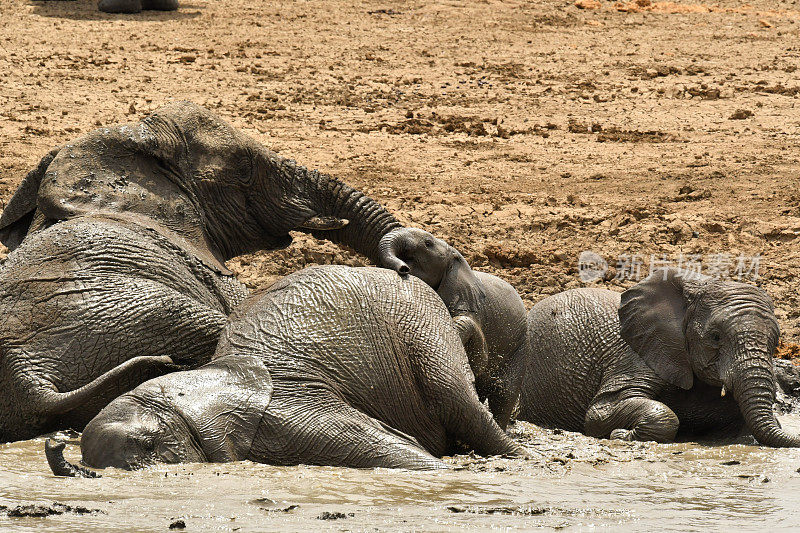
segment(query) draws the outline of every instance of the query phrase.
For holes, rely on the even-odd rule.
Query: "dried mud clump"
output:
[[[746,109],[738,109],[728,118],[731,120],[741,120],[749,118],[755,114],[751,111]]]
[[[82,515],[104,513],[104,511],[97,509],[91,509],[81,506],[72,506],[58,502],[54,502],[51,504],[31,504],[19,505],[12,507],[4,506],[0,506],[0,513],[5,513],[8,517],[17,518],[40,518],[57,515],[70,514]]]
[[[785,360],[789,360],[793,362],[798,365],[800,365],[800,345],[781,342],[778,346],[776,350],[775,357],[779,359]]]

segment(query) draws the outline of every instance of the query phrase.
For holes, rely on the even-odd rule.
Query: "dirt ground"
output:
[[[714,4],[580,0],[506,1],[202,1],[183,2],[179,12],[115,16],[97,13],[94,2],[0,0],[0,199],[7,201],[26,172],[50,149],[101,125],[137,120],[170,99],[189,99],[206,106],[280,153],[341,178],[388,206],[403,221],[429,230],[457,246],[474,267],[500,275],[515,285],[529,306],[548,295],[583,284],[578,275],[578,255],[586,249],[600,254],[611,265],[604,280],[593,283],[614,288],[629,286],[620,256],[641,256],[645,275],[651,257],[722,264],[734,275],[741,256],[751,271],[757,254],[759,282],[773,297],[789,354],[800,340],[800,181],[800,8],[796,1],[754,0],[748,3],[727,0]],[[362,265],[364,260],[331,244],[300,236],[288,250],[238,258],[229,264],[249,286],[261,286],[306,264],[340,262]]]

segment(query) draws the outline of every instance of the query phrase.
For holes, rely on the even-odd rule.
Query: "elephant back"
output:
[[[205,229],[209,223],[203,196],[214,193],[220,182],[248,184],[252,178],[253,152],[267,151],[251,138],[239,132],[207,110],[189,102],[176,102],[163,106],[140,122],[99,128],[53,151],[25,178],[0,219],[0,239],[13,249],[29,234],[43,229],[56,222],[79,217],[99,214],[120,217],[154,228],[219,272],[231,274],[214,252]]]
[[[465,389],[473,378],[460,338],[452,326],[449,312],[434,290],[413,276],[401,277],[392,270],[368,267],[359,268],[332,265],[308,268],[288,276],[263,293],[248,300],[232,316],[218,344],[215,359],[231,355],[259,357],[271,373],[276,391],[293,391],[298,387],[324,388],[357,409],[408,434],[421,435],[435,433],[441,425],[419,387],[417,376],[422,372],[437,372],[436,368],[448,368],[447,378]]]
[[[613,372],[621,350],[629,349],[619,337],[619,320],[617,314],[620,298],[620,294],[609,290],[582,288],[566,291],[547,298],[537,303],[528,314],[528,353],[524,384],[521,391],[519,418],[548,427],[557,427],[573,431],[583,431],[585,416],[590,404],[603,385],[603,378]]]

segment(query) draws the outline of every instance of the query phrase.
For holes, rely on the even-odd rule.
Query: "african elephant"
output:
[[[144,10],[149,10],[170,11],[178,9],[178,0],[100,0],[98,3],[98,9],[103,12],[127,14],[138,13]]]
[[[300,166],[272,152],[198,105],[185,102],[168,104],[138,123],[98,129],[48,154],[25,178],[0,217],[0,239],[11,251],[0,273],[0,412],[0,442],[29,438],[48,431],[70,427],[81,429],[109,400],[154,376],[175,369],[175,364],[194,366],[209,362],[229,312],[247,296],[247,290],[232,275],[223,262],[242,253],[288,247],[292,230],[301,230],[352,248],[380,265],[380,238],[402,225],[379,204],[338,180]]]
[[[546,298],[533,307],[528,318],[530,350],[518,417],[540,425],[582,432],[594,437],[669,442],[679,435],[686,437],[705,434],[734,435],[746,427],[760,443],[771,446],[800,446],[800,439],[783,431],[773,413],[776,388],[772,357],[780,333],[770,298],[762,289],[743,283],[720,280],[671,268],[659,270],[623,293],[591,288],[575,289]]]
[[[160,376],[115,399],[86,426],[81,442],[83,462],[93,467],[135,468],[155,462],[221,462],[247,459],[275,465],[311,464],[356,467],[444,468],[436,457],[447,453],[455,438],[482,454],[521,455],[527,453],[503,432],[476,394],[467,356],[445,306],[434,290],[414,276],[401,277],[388,269],[325,266],[308,268],[284,278],[261,295],[250,298],[231,315],[212,362],[199,369]],[[67,474],[79,469],[56,468],[56,473]]]
[[[399,228],[387,234],[381,241],[385,265],[403,273],[409,273],[420,278],[436,290],[449,310],[469,356],[471,367],[475,373],[477,390],[481,399],[488,398],[490,409],[499,425],[503,428],[507,426],[519,396],[527,351],[527,310],[518,293],[511,285],[494,275],[472,270],[462,255],[451,246],[423,230],[415,228]]]

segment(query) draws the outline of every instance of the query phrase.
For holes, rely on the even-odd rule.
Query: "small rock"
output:
[[[350,513],[346,514],[339,512],[328,512],[326,511],[317,517],[318,520],[330,520],[345,519],[349,517],[353,517],[355,513]]]
[[[577,0],[574,4],[577,8],[582,9],[596,10],[601,8],[601,3],[597,0]]]
[[[753,116],[755,114],[751,111],[746,109],[737,109],[729,118],[729,120],[741,120],[746,119]]]
[[[776,380],[780,387],[786,395],[795,398],[800,397],[800,367],[787,360],[774,359]]]
[[[759,22],[760,25],[765,28],[770,28],[773,26],[770,22],[765,19],[760,19]]]
[[[186,528],[186,524],[185,524],[184,520],[179,519],[170,524],[169,527],[170,530],[182,530]]]
[[[738,465],[742,463],[741,462],[737,460],[731,460],[723,462],[722,461],[721,465],[728,466]]]

